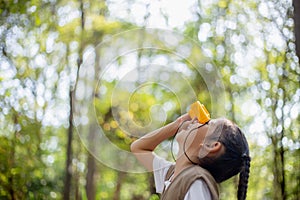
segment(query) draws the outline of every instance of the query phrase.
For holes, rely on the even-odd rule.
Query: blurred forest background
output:
[[[281,199],[300,200],[300,141],[299,137],[300,121],[300,91],[299,86],[300,76],[299,61],[296,50],[295,24],[299,23],[299,1],[283,0],[209,0],[172,1],[168,0],[140,1],[126,0],[122,1],[112,0],[1,0],[0,5],[0,135],[0,199],[87,199],[128,200],[157,199],[151,173],[129,173],[114,169],[101,162],[87,150],[76,131],[73,114],[76,83],[80,75],[79,70],[88,52],[95,52],[94,73],[95,82],[106,66],[102,66],[101,61],[108,55],[96,46],[109,37],[112,41],[114,35],[129,30],[148,27],[172,30],[191,39],[200,48],[189,48],[190,40],[179,41],[187,49],[185,58],[173,61],[167,51],[137,51],[129,60],[121,56],[113,64],[117,71],[129,65],[146,65],[152,62],[169,66],[170,70],[163,79],[179,88],[175,95],[180,96],[186,95],[186,83],[180,82],[170,71],[174,67],[174,74],[181,74],[189,83],[198,98],[210,109],[213,105],[203,80],[198,74],[197,67],[192,67],[187,63],[194,58],[204,56],[210,59],[218,70],[223,83],[226,100],[219,103],[225,106],[226,117],[236,122],[244,131],[250,144],[252,162],[247,199]],[[162,104],[155,113],[160,117],[160,109],[164,109],[167,123],[179,116],[183,108],[179,106],[173,93],[157,84],[151,84],[132,96],[128,105],[128,112],[119,116],[120,120],[130,119],[141,125],[150,123],[149,113],[153,105]],[[97,121],[109,139],[120,148],[128,151],[130,144],[135,138],[119,127],[120,122],[112,115],[111,93],[118,83],[118,76],[108,74],[102,80],[99,92],[95,96],[93,105],[98,115]],[[237,176],[221,184],[221,199],[236,199]],[[145,67],[132,81],[136,86],[145,82]],[[143,45],[143,36],[126,38],[126,44],[135,43]],[[132,94],[124,88],[118,97],[119,102]],[[206,66],[205,70],[210,71],[212,67]],[[118,48],[109,50],[118,52]],[[93,128],[90,132],[93,139]]]

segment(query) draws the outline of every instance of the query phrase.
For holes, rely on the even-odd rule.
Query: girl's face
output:
[[[227,121],[221,118],[219,119],[213,119],[209,121],[209,123],[204,125],[199,123],[197,119],[193,119],[188,121],[183,122],[183,123],[177,134],[176,139],[179,145],[179,149],[188,153],[191,159],[193,157],[196,162],[198,157],[204,157],[210,152],[208,148],[203,147],[207,147],[209,143],[209,139],[205,139],[208,138],[213,138],[217,141],[219,136],[220,136],[223,125],[223,124]]]
[[[189,120],[184,122],[178,131],[176,138],[176,139],[179,144],[179,146],[182,146],[185,142],[185,146],[187,150],[189,147],[193,147],[195,148],[199,146],[203,143],[204,140],[208,130],[208,124],[201,126],[203,124],[200,124],[196,118]]]

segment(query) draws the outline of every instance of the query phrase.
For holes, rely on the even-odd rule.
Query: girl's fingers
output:
[[[192,119],[189,115],[190,114],[186,113],[185,114],[179,117],[180,119],[181,117],[181,121],[193,120]]]

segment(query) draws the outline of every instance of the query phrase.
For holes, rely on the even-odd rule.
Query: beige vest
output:
[[[171,183],[168,188],[164,190],[161,196],[161,200],[184,200],[184,198],[189,189],[192,184],[192,183],[198,179],[202,179],[207,185],[210,191],[213,200],[217,200],[219,199],[219,195],[218,186],[211,174],[206,170],[200,167],[201,166],[194,165],[183,170]],[[166,175],[165,180],[169,180],[172,175],[174,172],[175,165],[172,165],[169,169]]]

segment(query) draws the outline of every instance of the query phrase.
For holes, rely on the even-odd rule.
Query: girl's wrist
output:
[[[173,128],[173,135],[171,136],[174,136],[178,131],[182,125],[186,120],[187,119],[184,119],[181,117],[177,118],[173,123],[174,123],[173,126],[174,130]]]

